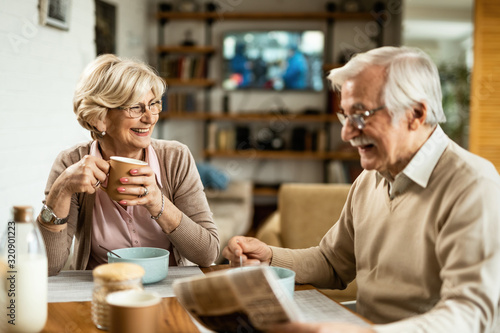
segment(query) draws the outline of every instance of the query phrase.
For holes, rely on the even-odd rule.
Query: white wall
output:
[[[40,25],[38,19],[38,0],[24,0],[20,1],[0,0],[0,71],[1,75],[0,86],[0,129],[1,155],[5,160],[0,165],[0,224],[6,222],[11,216],[10,208],[14,205],[32,205],[37,213],[40,209],[47,177],[53,161],[59,151],[70,145],[88,138],[75,119],[72,109],[72,98],[74,87],[82,69],[95,56],[94,35],[94,2],[90,0],[82,1],[73,1],[69,31]]]
[[[153,19],[153,13],[149,14],[149,0],[104,0],[108,3],[116,6],[117,14],[116,30],[117,45],[116,54],[123,57],[139,59],[139,60],[148,61],[148,50],[151,44],[149,40],[149,29]]]
[[[11,218],[11,206],[16,205],[32,205],[36,213],[40,210],[47,178],[54,159],[60,151],[82,141],[87,141],[91,138],[87,131],[80,127],[72,110],[72,100],[75,86],[84,67],[95,58],[95,0],[72,0],[69,32],[40,24],[38,18],[38,0],[0,0],[0,129],[1,155],[5,162],[0,164],[0,231],[7,220]],[[117,10],[117,55],[147,60],[148,28],[147,0],[116,0]]]
[[[403,45],[411,46],[421,48],[430,55],[437,65],[467,64],[470,69],[472,66],[473,44],[472,46],[473,29],[473,0],[459,0],[461,1],[436,2],[430,3],[413,1],[408,3],[403,13],[403,28],[402,41]]]

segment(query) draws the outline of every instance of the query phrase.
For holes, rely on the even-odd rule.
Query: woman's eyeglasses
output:
[[[150,111],[152,115],[158,115],[162,110],[162,105],[161,101],[155,101],[157,102],[153,102],[148,106],[142,103],[139,103],[135,105],[128,107],[118,107],[117,109],[123,110],[127,111],[130,117],[133,118],[141,118],[146,112],[146,108]]]

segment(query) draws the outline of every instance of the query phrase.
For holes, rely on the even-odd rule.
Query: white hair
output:
[[[407,110],[424,101],[428,104],[426,123],[432,125],[446,121],[442,106],[442,94],[439,74],[436,66],[427,54],[417,48],[401,47],[392,47],[386,46],[355,55],[345,66],[331,70],[328,76],[334,90],[339,91],[346,80],[351,79],[370,66],[381,66],[385,68],[385,81],[383,94],[384,102],[393,120],[399,119]]]

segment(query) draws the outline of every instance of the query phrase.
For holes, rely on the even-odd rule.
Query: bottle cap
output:
[[[32,222],[33,220],[33,208],[30,206],[14,206],[13,209],[13,217],[15,222]]]

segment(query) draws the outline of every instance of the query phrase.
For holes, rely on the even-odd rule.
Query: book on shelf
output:
[[[322,153],[327,151],[327,147],[328,135],[325,129],[319,129],[309,130],[304,127],[295,128],[295,135],[292,133],[290,142],[286,143],[285,136],[283,133],[275,137],[269,136],[257,142],[253,142],[252,138],[253,136],[247,126],[220,126],[214,122],[209,124],[208,133],[208,141],[207,150],[212,151],[227,151],[252,149],[263,150],[289,150],[307,152],[318,152]],[[283,139],[283,144],[277,148],[275,144],[276,139]]]
[[[316,132],[315,133],[315,145],[314,150],[320,152],[325,152],[327,149],[327,132],[325,129],[321,129]]]
[[[169,114],[176,114],[188,112],[196,112],[197,108],[196,97],[194,93],[182,92],[172,92],[167,95],[166,99],[166,103],[164,104],[163,109],[169,112]]]
[[[322,128],[316,129],[307,129],[304,127],[297,127],[292,130],[291,142],[290,149],[296,151],[324,152],[327,150],[327,134],[326,130]]]
[[[209,151],[234,151],[236,146],[236,135],[234,127],[227,127],[225,126],[221,127],[213,122],[208,125],[207,132],[207,145],[206,149]]]
[[[170,56],[164,56],[160,61],[160,66],[159,70],[161,75],[168,78],[172,78],[184,80],[206,78],[206,58],[202,56],[198,55],[172,55]]]
[[[235,132],[234,128],[222,128],[217,131],[217,136],[216,147],[218,151],[231,151],[235,150]]]
[[[341,98],[340,93],[335,91],[329,90],[328,93],[329,98],[328,99],[327,107],[328,113],[335,115],[340,111],[340,106]]]
[[[218,127],[217,129],[217,124],[213,122],[212,122],[208,124],[208,130],[207,128],[208,137],[207,150],[212,151],[216,151],[217,147],[216,136],[217,138],[217,133]]]

